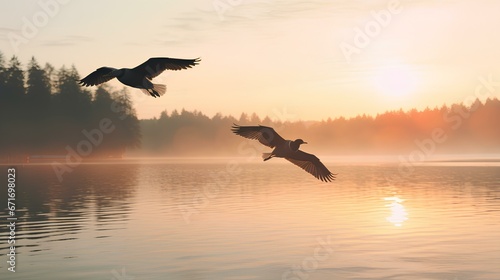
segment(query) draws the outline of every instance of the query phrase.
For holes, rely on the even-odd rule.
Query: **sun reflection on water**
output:
[[[401,224],[408,219],[407,217],[408,215],[404,206],[404,205],[401,203],[405,201],[396,196],[391,196],[393,197],[385,197],[384,200],[387,201],[391,201],[389,202],[391,203],[384,205],[389,207],[391,211],[391,215],[390,216],[386,218],[386,220],[399,227],[403,225]]]

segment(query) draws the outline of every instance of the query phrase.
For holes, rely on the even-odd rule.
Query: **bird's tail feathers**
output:
[[[263,160],[266,161],[272,158],[272,153],[263,153],[262,156]]]
[[[153,88],[149,89],[141,89],[141,91],[145,94],[149,96],[150,95],[154,97],[159,97],[165,94],[166,90],[166,85],[160,84],[153,84]]]
[[[153,84],[153,90],[154,90],[161,96],[165,94],[166,92],[166,85],[160,84]]]

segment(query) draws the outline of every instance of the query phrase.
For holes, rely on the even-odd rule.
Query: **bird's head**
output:
[[[301,139],[296,139],[294,142],[300,146],[302,144],[307,144],[307,142],[306,142]]]

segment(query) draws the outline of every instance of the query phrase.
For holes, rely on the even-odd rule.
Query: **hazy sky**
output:
[[[154,56],[189,58],[201,57],[201,64],[190,70],[164,73],[154,81],[167,84],[167,94],[160,98],[147,98],[138,90],[130,89],[140,119],[158,116],[161,111],[177,109],[199,110],[211,116],[218,112],[238,116],[243,112],[285,120],[318,120],[332,117],[382,113],[387,110],[433,107],[463,101],[474,93],[480,83],[479,78],[491,76],[493,81],[500,81],[500,1],[491,0],[459,1],[403,0],[399,1],[359,0],[187,0],[129,1],[61,0],[16,1],[0,0],[0,50],[8,59],[15,53],[25,65],[33,55],[42,64],[49,62],[57,68],[74,64],[82,77],[101,66],[133,67]],[[496,86],[494,95],[500,97],[500,87]],[[115,81],[113,87],[122,88]]]

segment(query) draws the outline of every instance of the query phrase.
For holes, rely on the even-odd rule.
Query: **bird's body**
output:
[[[117,79],[122,83],[131,87],[138,88],[142,88],[137,86],[137,85],[141,85],[148,84],[147,81],[151,84],[153,83],[152,82],[143,76],[135,72],[131,69],[127,68],[122,68],[118,76],[117,74]]]
[[[285,158],[286,156],[298,151],[300,146],[299,142],[297,142],[290,140],[285,140],[285,141],[276,146],[272,152],[264,154],[264,155],[268,155],[268,154],[273,156]],[[268,157],[264,157],[264,161],[265,160],[271,159]]]
[[[122,83],[128,86],[140,89],[146,94],[148,94],[154,97],[159,97],[166,92],[166,86],[159,84],[153,84],[152,79],[166,70],[180,70],[190,68],[196,65],[201,60],[197,59],[184,59],[168,58],[151,58],[135,68],[124,68],[118,69],[110,67],[103,67],[99,68],[78,82],[84,86],[94,86],[108,81],[114,78],[116,78]]]
[[[263,156],[264,162],[274,157],[284,158],[294,164],[300,167],[318,179],[327,182],[329,182],[335,179],[335,175],[330,172],[316,156],[304,152],[300,150],[300,145],[308,143],[301,139],[291,140],[286,140],[279,135],[273,128],[264,126],[242,126],[234,125],[231,130],[236,134],[251,139],[255,139],[264,145],[275,149],[270,153],[264,153]]]
[[[135,88],[141,89],[145,94],[149,94],[154,97],[158,97],[162,95],[166,92],[166,86],[159,84],[153,84],[151,80],[137,72],[132,69],[127,68],[123,68],[117,70],[113,73],[120,82],[128,86]]]

